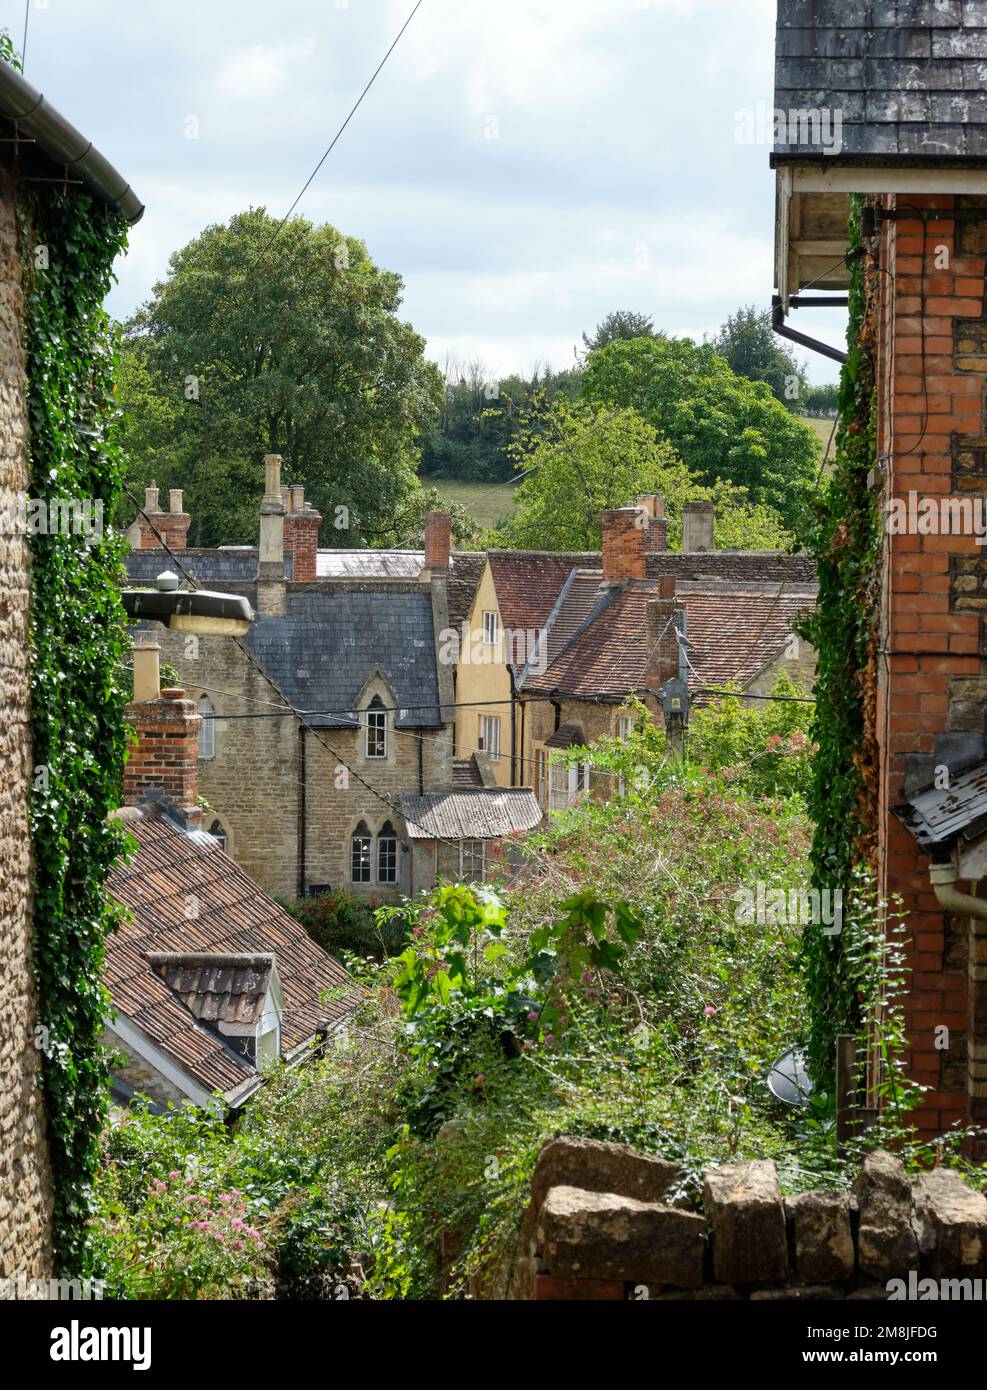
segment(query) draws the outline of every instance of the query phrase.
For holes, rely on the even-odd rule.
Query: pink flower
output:
[[[478,1074],[475,1079],[475,1083],[481,1085],[485,1083],[486,1079],[485,1074]]]
[[[169,1180],[177,1180],[182,1175],[176,1170],[174,1170],[169,1173]]]
[[[527,1014],[528,1021],[537,1021],[538,1015],[535,1011],[529,1011]]]
[[[704,1010],[704,1015],[707,1017],[714,1017],[718,1012],[717,1008],[711,1005],[707,1005]]]

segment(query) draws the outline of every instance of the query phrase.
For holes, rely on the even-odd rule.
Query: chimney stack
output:
[[[683,526],[682,549],[683,553],[695,553],[713,550],[714,507],[712,503],[704,502],[690,502],[683,505],[682,514]]]
[[[257,612],[261,617],[283,616],[285,612],[285,505],[282,493],[281,476],[281,455],[270,454],[265,456],[265,494],[260,507],[260,538],[257,593]]]
[[[648,513],[648,520],[645,532],[645,546],[649,553],[667,551],[667,521],[664,508],[665,500],[663,496],[658,494],[646,494],[638,497],[637,502],[638,507],[642,508]]]
[[[143,637],[134,649],[134,700],[125,707],[125,720],[136,730],[138,746],[130,748],[124,774],[124,805],[135,805],[146,792],[161,791],[183,812],[190,823],[197,824],[200,818],[198,804],[198,739],[202,720],[193,701],[184,697],[183,689],[159,689],[159,645],[153,638]]]
[[[163,540],[170,549],[184,549],[187,545],[187,536],[191,521],[190,515],[183,510],[183,493],[181,489],[170,489],[169,512],[161,511],[159,499],[160,489],[152,483],[145,488],[145,500],[142,514],[138,516],[138,549],[161,549]]]
[[[625,507],[601,512],[603,582],[609,584],[617,583],[627,580],[639,580],[646,578],[645,534],[649,519],[648,513],[643,507]]]
[[[287,492],[288,510],[284,520],[284,554],[292,556],[292,577],[293,581],[314,582],[317,577],[318,536],[322,518],[318,511],[305,501],[303,485],[293,485]]]
[[[679,672],[679,646],[676,634],[676,621],[680,606],[675,596],[675,575],[661,577],[659,582],[658,596],[647,603],[646,630],[646,651],[645,686],[648,691],[656,692],[666,681],[677,676]]]
[[[448,572],[451,556],[451,514],[447,511],[433,511],[427,515],[425,529],[425,566],[429,571]]]

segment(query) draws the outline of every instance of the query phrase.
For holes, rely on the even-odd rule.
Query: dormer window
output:
[[[215,709],[208,697],[204,694],[197,703],[197,710],[202,719],[198,740],[198,756],[200,760],[209,760],[215,758]]]
[[[385,759],[387,755],[387,712],[379,696],[375,696],[368,707],[366,714],[366,758],[371,759]]]

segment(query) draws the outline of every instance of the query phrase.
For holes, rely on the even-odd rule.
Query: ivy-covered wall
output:
[[[54,1189],[54,1241],[57,1266],[65,1275],[91,1273],[86,1238],[91,1179],[100,1158],[100,1137],[107,1097],[105,1060],[100,1041],[109,1000],[102,980],[105,938],[115,919],[102,890],[105,877],[122,844],[122,832],[105,818],[120,803],[126,744],[120,671],[125,631],[119,592],[124,541],[110,530],[122,478],[122,460],[113,440],[113,338],[102,304],[112,281],[112,262],[125,243],[124,225],[118,215],[83,193],[62,194],[44,190],[21,205],[21,259],[29,274],[24,332],[29,416],[30,497],[35,500],[101,505],[107,528],[94,539],[57,524],[32,537],[31,688],[34,771],[31,816],[34,863],[34,954],[38,1001],[38,1036]]]
[[[802,634],[818,651],[814,737],[818,745],[810,807],[815,827],[811,857],[814,886],[844,893],[844,922],[841,934],[824,936],[821,928],[807,929],[803,947],[812,1011],[808,1049],[811,1070],[818,1081],[828,1082],[834,1068],[836,1036],[860,1031],[862,1023],[854,955],[872,922],[869,907],[856,893],[861,871],[874,863],[877,825],[875,714],[879,593],[880,519],[868,475],[876,463],[875,361],[877,348],[876,298],[870,283],[878,273],[867,255],[850,261],[850,315],[847,362],[842,370],[835,464],[822,488],[805,544],[817,560],[819,583],[818,607],[803,625]],[[854,198],[849,230],[849,250],[860,249],[862,198]]]

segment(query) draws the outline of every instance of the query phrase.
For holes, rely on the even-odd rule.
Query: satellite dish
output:
[[[801,1050],[791,1049],[773,1064],[767,1076],[767,1085],[772,1094],[781,1101],[792,1106],[807,1107],[813,1088],[812,1082],[807,1070],[805,1056]]]

